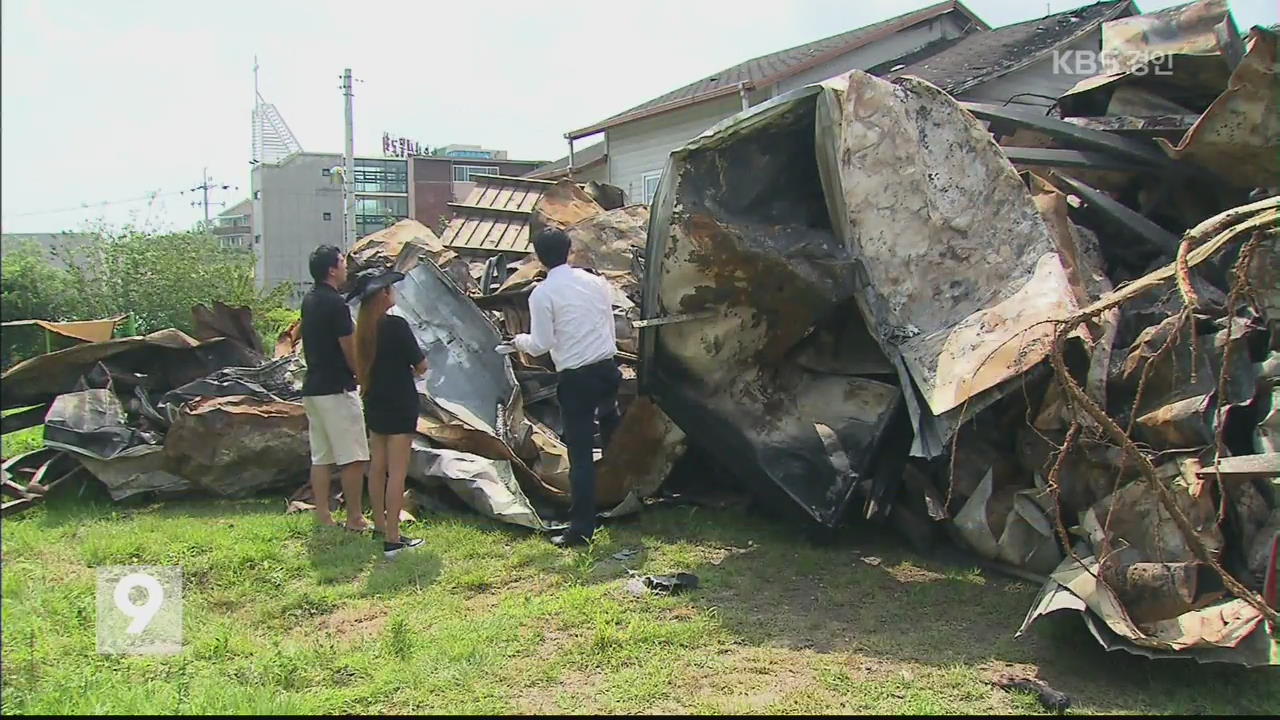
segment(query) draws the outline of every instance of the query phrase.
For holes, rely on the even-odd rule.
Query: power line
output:
[[[151,201],[159,198],[185,194],[189,190],[180,190],[182,191],[157,192],[138,197],[125,199],[105,201],[94,203],[82,203],[76,206],[71,206],[63,208],[6,215],[2,217],[9,218],[16,218],[63,213],[142,201]]]
[[[202,172],[202,183],[189,190],[193,192],[198,191],[202,192],[202,200],[191,203],[192,207],[199,207],[203,206],[205,224],[207,225],[210,220],[209,208],[211,204],[223,207],[227,206],[225,202],[217,202],[211,203],[209,199],[209,190],[228,190],[233,189],[233,186],[226,184],[211,183],[211,179],[208,175],[206,166]],[[238,190],[238,185],[234,188]]]

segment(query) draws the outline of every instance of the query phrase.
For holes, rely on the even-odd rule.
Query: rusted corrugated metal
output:
[[[465,203],[449,203],[456,214],[446,230],[442,239],[445,246],[458,250],[522,253],[532,252],[529,225],[534,206],[555,182],[504,176],[475,176],[477,183]]]

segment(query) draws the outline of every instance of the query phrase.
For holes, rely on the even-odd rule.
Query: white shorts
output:
[[[309,435],[312,465],[317,466],[337,465],[342,466],[357,462],[367,462],[370,457],[361,401],[357,393],[353,391],[347,393],[319,396],[309,396],[302,398],[309,424]]]

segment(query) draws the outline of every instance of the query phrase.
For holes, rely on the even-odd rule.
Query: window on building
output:
[[[455,182],[476,182],[472,178],[476,175],[496,175],[500,174],[500,167],[494,166],[454,165],[453,169]]]
[[[322,171],[322,176],[325,177],[330,177],[331,175],[331,169],[329,168],[323,168]]]
[[[261,199],[261,190],[255,190],[253,194],[253,199],[257,200]]]
[[[257,233],[254,237],[254,244],[257,245],[261,244],[261,235]]]
[[[648,173],[642,176],[642,184],[643,202],[646,204],[651,204],[656,193],[661,174],[660,172]]]
[[[408,193],[408,176],[407,161],[390,159],[388,160],[356,159],[354,166],[354,188],[356,192],[379,193]]]
[[[404,197],[381,197],[357,196],[355,206],[355,221],[357,238],[361,238],[378,231],[408,217],[408,200]]]
[[[331,221],[332,219],[332,214],[329,212],[324,212],[323,215],[323,220],[326,221]]]

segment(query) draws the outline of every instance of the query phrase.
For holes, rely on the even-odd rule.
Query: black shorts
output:
[[[384,435],[413,434],[416,430],[418,415],[418,408],[416,404],[410,405],[406,403],[399,406],[383,406],[366,402],[365,411],[365,418],[366,426],[369,432]]]

